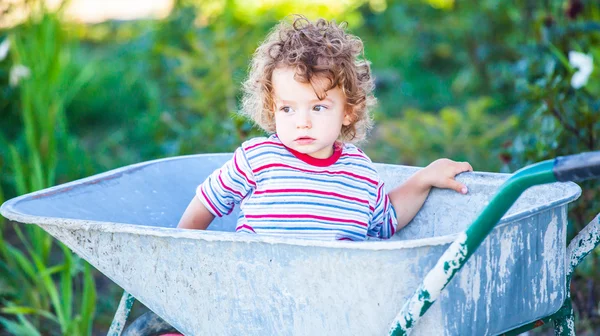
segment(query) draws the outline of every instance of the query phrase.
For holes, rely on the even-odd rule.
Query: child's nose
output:
[[[297,114],[298,117],[296,122],[297,124],[297,128],[302,129],[308,129],[312,128],[312,123],[310,113],[306,111],[304,111]]]

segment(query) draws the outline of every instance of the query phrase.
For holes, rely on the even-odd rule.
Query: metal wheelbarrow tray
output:
[[[390,240],[358,242],[338,241],[328,242],[235,233],[236,213],[214,221],[206,232],[174,229],[198,184],[230,158],[232,154],[205,154],[152,161],[129,166],[12,199],[2,206],[1,213],[11,220],[39,225],[184,334],[191,335],[386,335],[397,314],[452,242],[466,239],[464,232],[510,175],[487,173],[466,173],[457,178],[470,188],[466,196],[447,190],[433,190],[423,208],[411,223]],[[568,277],[574,266],[569,264],[566,243],[567,204],[577,198],[581,191],[575,183],[567,182],[532,187],[526,191],[502,218],[452,281],[442,291],[438,301],[413,329],[413,335],[495,335],[552,315],[559,310],[568,297]],[[398,185],[416,171],[415,167],[375,164],[388,188]],[[596,245],[596,240],[578,254],[585,255]]]

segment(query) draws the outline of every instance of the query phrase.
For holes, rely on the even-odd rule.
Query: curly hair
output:
[[[295,80],[304,83],[310,83],[319,99],[324,99],[328,90],[339,87],[346,97],[347,109],[352,121],[350,125],[342,127],[340,140],[347,142],[358,142],[364,139],[372,124],[370,112],[376,103],[376,99],[373,94],[374,84],[369,62],[365,59],[362,41],[357,37],[346,32],[347,24],[322,19],[312,22],[302,15],[295,15],[292,24],[283,21],[272,30],[264,41],[257,49],[253,56],[247,80],[243,84],[242,114],[246,115],[267,132],[275,132],[275,124],[273,112],[274,102],[272,80],[273,71],[279,67],[289,67],[295,70]],[[324,78],[328,80],[329,86],[318,85]]]

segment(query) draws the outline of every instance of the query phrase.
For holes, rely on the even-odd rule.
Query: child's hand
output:
[[[452,189],[465,195],[468,191],[466,186],[455,180],[455,176],[460,173],[474,170],[468,162],[457,162],[447,159],[439,159],[417,172],[401,185],[390,191],[388,195],[397,214],[398,225],[396,230],[399,230],[410,222],[421,208],[427,197],[432,187]]]
[[[467,186],[455,180],[455,176],[463,172],[473,171],[472,166],[467,162],[457,162],[447,159],[437,159],[421,171],[423,182],[427,185],[439,188],[443,188],[452,189],[460,193],[465,194],[468,192]]]

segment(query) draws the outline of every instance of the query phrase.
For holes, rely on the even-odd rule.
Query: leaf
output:
[[[66,266],[64,264],[61,264],[47,268],[44,272],[40,272],[39,275],[48,276],[58,273],[64,270]]]
[[[9,146],[14,174],[14,178],[17,191],[18,194],[24,194],[30,191],[27,187],[25,180],[25,167],[24,167],[20,156],[14,144]]]
[[[29,261],[21,251],[11,246],[7,246],[7,250],[10,255],[17,263],[20,269],[23,270],[26,275],[31,279],[36,279],[36,272],[34,264]]]
[[[39,254],[30,245],[20,229],[15,227],[17,235],[20,237],[29,253],[39,273],[36,279],[40,279],[44,289],[49,296],[53,306],[56,312],[61,329],[63,331],[67,324],[63,311],[61,308],[60,297],[52,278],[48,274],[47,268]]]
[[[70,320],[72,315],[73,307],[72,308],[73,295],[72,272],[73,260],[72,256],[72,252],[64,245],[60,244],[63,252],[64,258],[64,266],[60,276],[61,294],[62,297],[61,300],[63,304],[61,308],[66,319]]]
[[[0,317],[0,325],[4,326],[5,330],[14,335],[23,336],[41,336],[38,330],[30,323],[24,318],[19,318],[19,323]]]
[[[561,63],[569,72],[573,73],[576,70],[571,67],[571,66],[569,62],[565,56],[562,52],[562,51],[557,48],[551,43],[550,44],[549,42],[548,47],[551,52]]]
[[[30,307],[18,306],[11,306],[0,309],[0,311],[5,314],[22,315],[27,315],[34,314],[42,316],[49,320],[54,321],[52,322],[58,323],[56,317],[50,312],[40,309]]]
[[[40,190],[48,186],[45,182],[43,171],[44,171],[42,163],[40,157],[39,153],[37,151],[31,153],[31,161],[33,168],[33,176],[31,176],[33,181],[32,191]]]
[[[96,291],[92,272],[92,268],[86,261],[84,268],[84,280],[82,298],[81,308],[81,312],[80,333],[83,335],[91,335],[92,331],[93,321],[95,313],[96,301]]]

